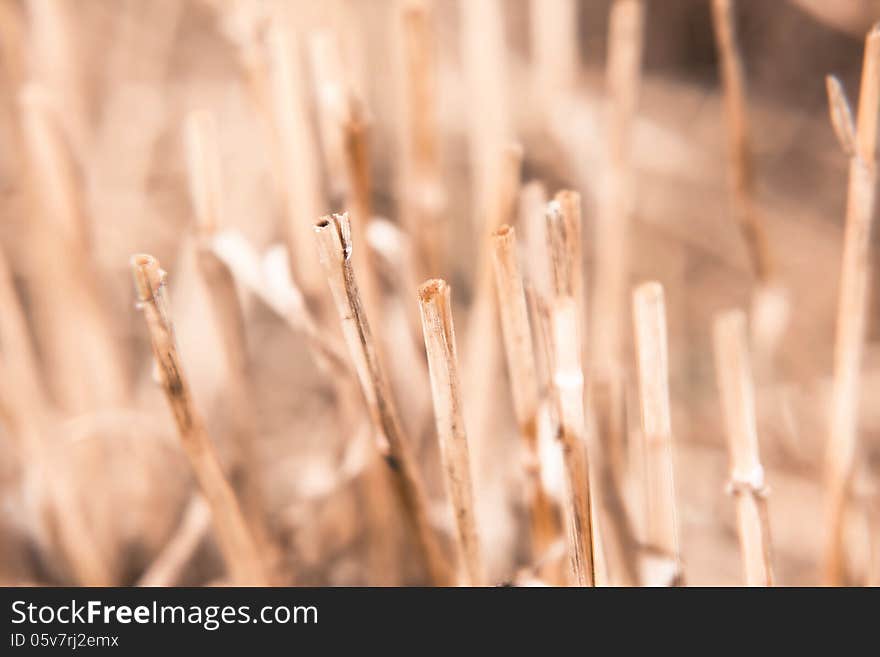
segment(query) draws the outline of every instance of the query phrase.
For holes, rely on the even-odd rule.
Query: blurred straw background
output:
[[[0,0],[0,582],[10,585],[134,585],[283,584],[326,585],[496,584],[877,585],[880,580],[880,342],[872,234],[880,37],[870,31],[880,12],[876,1],[640,0]]]

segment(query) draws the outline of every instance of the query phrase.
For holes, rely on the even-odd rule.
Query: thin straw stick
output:
[[[318,31],[309,40],[309,61],[312,87],[314,91],[322,156],[331,202],[335,204],[340,202],[345,193],[346,181],[346,168],[345,141],[342,128],[346,113],[346,101],[350,86],[342,60],[342,46],[337,34],[327,31]]]
[[[577,326],[576,306],[570,296],[557,299],[552,312],[551,323],[554,358],[554,380],[561,428],[560,435],[566,469],[567,501],[566,507],[569,544],[569,555],[574,583],[579,586],[591,586],[595,584],[594,547],[592,520],[592,501],[584,429],[585,420],[583,402],[583,374],[579,367],[579,344],[577,340]]]
[[[77,143],[83,143],[90,137],[87,110],[87,105],[81,55],[76,46],[76,32],[72,21],[71,6],[49,0],[28,0],[26,4],[29,27],[29,49],[31,53],[30,67],[33,78],[51,90],[53,96],[59,100],[65,111],[61,118],[68,132]]]
[[[565,509],[569,557],[574,585],[593,586],[596,580],[594,550],[592,501],[585,432],[584,379],[581,361],[581,343],[578,330],[577,305],[573,297],[572,264],[570,260],[570,248],[567,242],[566,223],[558,203],[550,203],[546,216],[552,275],[555,299],[551,311],[551,339],[554,377],[554,390],[561,427],[560,434],[566,478],[566,494]]]
[[[524,290],[517,259],[517,242],[515,229],[506,223],[492,234],[492,250],[496,289],[498,296],[503,336],[510,375],[514,406],[521,429],[525,429],[533,423],[537,406],[538,392],[531,332],[529,324]],[[533,428],[522,433],[531,450],[533,446]]]
[[[552,346],[550,324],[551,311],[547,299],[537,291],[530,281],[526,288],[527,299],[531,316],[534,323],[532,327],[534,336],[536,371],[539,387],[539,398],[543,403],[547,403],[547,397],[552,396],[553,384],[553,371]],[[549,404],[552,411],[555,404]]]
[[[378,269],[380,262],[376,252],[386,249],[385,238],[388,232],[382,230],[383,225],[373,218],[370,148],[370,140],[372,120],[364,104],[357,95],[351,92],[348,96],[347,113],[342,125],[344,138],[347,183],[345,204],[350,213],[353,242],[365,245],[363,256],[355,261],[353,266],[365,306],[371,309],[374,325],[384,327],[376,347],[386,355],[392,386],[397,392],[405,424],[424,421],[428,401],[425,386],[413,385],[413,381],[428,380],[424,361],[421,357],[420,322],[415,304],[401,304],[382,295],[381,282]],[[400,264],[406,287],[416,290],[420,279],[414,267],[414,258],[402,258]],[[399,339],[403,334],[413,340],[404,344]],[[403,324],[404,320],[409,323],[409,331]]]
[[[632,142],[641,78],[644,23],[644,4],[642,0],[614,0],[610,8],[606,65],[606,85],[608,92],[608,104],[605,110],[607,139],[605,146],[607,165],[601,185],[595,235],[595,262],[590,311],[589,352],[592,369],[590,380],[590,393],[597,425],[603,432],[595,442],[609,457],[620,450],[617,446],[623,441],[623,412],[625,384],[623,368],[623,322],[625,315],[629,270],[629,227],[635,207],[635,173],[632,161]],[[606,467],[611,467],[613,460],[608,460]]]
[[[184,143],[186,155],[189,189],[196,222],[200,232],[207,236],[213,235],[222,221],[223,211],[222,177],[220,167],[220,156],[217,141],[217,126],[213,115],[205,111],[193,111],[186,118],[184,129]]]
[[[633,585],[637,581],[635,539],[624,508],[617,478],[613,472],[610,457],[613,445],[622,442],[622,423],[611,409],[617,408],[609,403],[596,407],[595,401],[604,402],[609,396],[600,394],[595,386],[590,392],[593,412],[598,420],[595,427],[604,433],[587,433],[592,440],[588,445],[593,491],[593,542],[596,547],[596,585],[604,585],[610,575],[614,575],[618,584]],[[566,262],[569,269],[566,282],[576,306],[577,330],[581,346],[581,363],[584,359],[586,328],[586,301],[584,296],[580,194],[571,190],[561,190],[555,195],[552,212],[558,211],[565,226],[564,245]]]
[[[226,37],[235,45],[237,58],[247,86],[251,101],[263,122],[268,139],[276,139],[272,105],[271,80],[264,30],[266,19],[265,15],[256,4],[226,3],[222,6],[218,6],[218,21]],[[279,161],[276,166],[281,166]]]
[[[480,214],[492,202],[493,186],[499,175],[498,153],[513,136],[513,130],[508,95],[507,60],[502,3],[498,0],[458,0],[459,7],[462,63],[468,101],[472,111],[467,111],[469,159],[472,173],[472,206]],[[486,226],[480,223],[482,219],[478,214],[475,226],[480,237],[487,235],[498,226]]]
[[[552,401],[553,379],[550,334],[550,316],[549,303],[553,295],[550,259],[548,248],[546,213],[547,197],[545,186],[540,181],[531,181],[522,187],[520,194],[519,213],[519,223],[525,228],[526,240],[526,259],[528,266],[527,299],[533,323],[532,330],[534,335],[536,372],[538,380],[539,396],[551,417],[555,409]],[[547,430],[551,422],[539,423],[538,441],[541,445],[541,429]],[[557,432],[551,429],[554,439]]]
[[[444,266],[447,235],[442,219],[446,201],[440,166],[440,140],[436,112],[436,89],[433,33],[431,12],[425,0],[408,0],[402,10],[404,60],[405,64],[404,85],[404,110],[405,120],[403,194],[405,218],[412,241],[422,277],[438,275]]]
[[[185,132],[190,189],[197,223],[201,236],[197,250],[197,266],[209,298],[214,322],[221,342],[227,373],[225,384],[226,400],[230,407],[231,429],[235,439],[237,462],[231,469],[233,482],[242,495],[242,502],[262,554],[269,560],[271,548],[264,513],[263,496],[259,485],[257,459],[254,450],[254,418],[252,413],[250,371],[244,316],[231,270],[210,246],[218,225],[222,222],[223,203],[221,166],[217,143],[216,125],[212,115],[206,112],[196,112],[187,117]]]
[[[567,259],[571,267],[571,293],[576,303],[578,314],[578,331],[582,341],[586,334],[586,314],[583,279],[582,234],[581,198],[578,192],[571,190],[560,190],[554,197],[562,214],[566,229],[566,237],[565,242],[568,252]]]
[[[491,186],[491,197],[486,206],[480,237],[488,237],[503,224],[511,220],[518,199],[523,158],[523,150],[521,144],[510,142],[496,153],[498,161],[497,171],[498,175]],[[492,298],[492,270],[490,249],[487,247],[480,251],[475,284],[476,294],[486,298]]]
[[[345,203],[351,218],[351,228],[354,242],[365,245],[363,254],[354,265],[355,270],[366,305],[371,308],[373,313],[381,317],[382,309],[379,293],[379,285],[371,252],[366,246],[369,226],[372,220],[371,179],[369,140],[371,120],[362,101],[352,93],[348,98],[347,112],[342,127],[344,139],[346,174],[347,178]]]
[[[539,404],[537,416],[536,441],[538,445],[542,479],[542,483],[548,492],[553,491],[551,502],[553,510],[553,532],[557,539],[561,535],[562,525],[565,521],[561,514],[559,477],[564,477],[564,471],[558,470],[554,466],[563,465],[562,452],[559,448],[559,436],[561,432],[561,424],[558,417],[554,380],[554,370],[551,319],[551,312],[546,299],[530,286],[526,289],[530,312],[533,322],[532,328],[534,333],[537,373],[539,385]],[[566,537],[562,537],[563,560],[552,563],[552,568],[544,569],[543,576],[556,585],[564,585],[569,582],[570,563],[568,556],[568,541]],[[543,253],[547,255],[546,245]]]
[[[572,0],[530,0],[531,51],[534,81],[536,96],[547,103],[555,103],[572,89],[576,76],[578,39],[577,3]]]
[[[727,148],[728,189],[732,216],[740,231],[757,284],[753,291],[750,317],[754,351],[755,375],[759,380],[774,380],[774,357],[789,320],[788,293],[778,278],[775,261],[766,231],[766,221],[758,206],[755,189],[754,157],[750,132],[743,61],[736,35],[735,0],[712,0],[713,23],[723,89],[724,113]],[[780,404],[787,404],[786,399],[780,398]]]
[[[114,584],[112,563],[103,552],[76,499],[76,495],[69,465],[60,461],[58,450],[51,440],[55,432],[51,427],[48,416],[48,404],[37,369],[34,351],[28,331],[26,317],[15,290],[11,271],[4,255],[0,252],[0,331],[0,412],[4,423],[12,435],[16,437],[24,467],[41,469],[45,487],[45,497],[50,517],[51,528],[76,582],[81,585],[105,586]]]
[[[89,250],[90,245],[90,229],[84,210],[84,201],[75,181],[74,164],[68,142],[62,129],[55,106],[47,90],[32,83],[24,88],[19,96],[21,128],[28,154],[31,173],[39,190],[39,204],[53,228],[67,243],[79,249]]]
[[[494,412],[494,405],[491,398],[485,394],[501,366],[500,346],[496,337],[496,316],[494,308],[495,300],[490,242],[491,234],[501,225],[510,221],[517,201],[523,154],[521,146],[517,144],[509,144],[495,155],[500,159],[498,170],[484,224],[485,233],[480,231],[476,270],[471,311],[467,321],[467,342],[465,346],[464,365],[467,378],[464,384],[467,398],[482,398],[484,402],[467,410],[471,434],[474,438],[474,460],[478,465],[484,462],[482,456],[490,447],[489,435]]]
[[[35,245],[32,251],[35,257],[34,308],[44,356],[53,375],[49,382],[57,399],[65,410],[75,413],[91,412],[97,407],[118,406],[126,403],[129,388],[125,362],[113,337],[115,332],[101,293],[100,282],[90,258],[90,233],[82,191],[77,182],[72,154],[61,130],[57,114],[45,90],[37,86],[27,86],[20,95],[20,114],[27,164],[28,197],[33,203]]]
[[[453,508],[456,525],[457,546],[463,584],[469,586],[479,586],[486,583],[476,523],[470,465],[459,381],[455,336],[451,310],[450,289],[444,280],[433,279],[424,283],[419,289],[419,298],[437,428],[447,493]]]
[[[176,422],[181,442],[199,484],[211,510],[221,549],[232,577],[238,584],[267,585],[269,579],[255,542],[248,527],[234,493],[224,474],[202,420],[194,407],[187,382],[183,373],[165,297],[165,275],[154,258],[148,255],[134,255],[131,262],[136,292],[145,316],[162,385]]]
[[[371,121],[362,100],[352,93],[348,98],[347,112],[342,126],[345,146],[347,179],[347,196],[346,203],[353,217],[363,224],[357,231],[365,231],[372,216],[370,162],[368,139]]]
[[[847,127],[847,132],[855,135],[843,143],[856,146],[850,155],[849,181],[839,303],[837,316],[832,400],[827,451],[826,495],[827,501],[825,514],[826,534],[823,563],[825,583],[832,585],[839,584],[843,578],[844,558],[842,538],[845,514],[857,447],[857,429],[860,387],[860,368],[866,324],[870,233],[875,206],[877,133],[880,104],[880,25],[875,25],[866,38],[856,130]],[[832,107],[839,108],[841,95],[832,95]],[[840,109],[838,116],[847,115]]]
[[[594,524],[594,542],[601,540],[607,564],[607,584],[617,586],[637,586],[640,581],[639,564],[641,549],[632,521],[631,513],[626,504],[624,486],[626,473],[621,452],[625,451],[628,425],[625,410],[625,397],[616,404],[610,396],[611,390],[608,386],[591,385],[587,407],[592,415],[590,428],[592,440],[588,447],[591,467],[591,481],[594,487],[596,501],[592,505],[598,517]],[[596,571],[602,573],[600,561]],[[599,578],[597,585],[603,585],[603,581]]]
[[[254,426],[250,411],[250,370],[244,317],[232,274],[228,267],[208,246],[197,251],[197,266],[207,291],[215,325],[218,331],[226,364],[227,374],[227,386],[237,419],[239,425],[238,429],[249,434]],[[246,440],[242,436],[243,448],[248,452],[250,440]]]
[[[222,183],[215,122],[212,115],[206,112],[196,112],[187,117],[185,133],[190,191],[197,226],[202,238],[198,248],[198,266],[208,292],[227,362],[230,382],[243,412],[248,405],[245,400],[247,395],[248,363],[244,321],[233,277],[229,267],[212,249],[211,244],[222,219]]]
[[[271,79],[274,123],[277,137],[278,159],[283,168],[280,174],[281,189],[286,211],[289,246],[297,280],[308,297],[318,297],[324,288],[309,232],[314,217],[320,214],[322,203],[316,140],[309,125],[299,52],[290,30],[280,20],[276,20],[270,33],[269,43],[272,66]]]
[[[745,581],[747,586],[773,586],[771,551],[764,472],[760,462],[755,414],[754,393],[747,340],[747,321],[744,312],[733,310],[722,313],[715,319],[714,332],[716,371],[731,459],[730,491],[735,495],[741,548],[743,556]]]
[[[422,478],[411,456],[409,444],[403,434],[387,381],[379,360],[377,348],[370,329],[353,270],[352,257],[353,246],[348,214],[321,217],[315,227],[320,257],[341,320],[344,337],[349,349],[375,431],[379,451],[392,473],[396,487],[422,554],[425,566],[433,582],[440,585],[449,583],[449,571],[430,523]]]
[[[534,556],[541,555],[555,539],[555,524],[551,502],[542,484],[537,439],[538,383],[532,337],[523,283],[517,260],[517,241],[514,227],[504,224],[493,235],[493,258],[499,309],[513,403],[521,437],[526,448],[527,502],[530,514],[532,550]]]
[[[681,564],[677,527],[669,395],[666,315],[663,288],[658,282],[648,282],[637,287],[633,295],[633,310],[643,437],[645,441],[647,512],[646,539],[650,547],[674,561],[679,579]]]
[[[353,91],[348,97],[347,113],[343,125],[347,182],[345,203],[349,211],[352,241],[365,247],[361,257],[354,261],[353,268],[364,304],[372,313],[374,324],[387,330],[379,334],[376,347],[380,355],[386,354],[391,380],[402,401],[400,407],[408,414],[404,420],[414,417],[421,421],[428,402],[423,387],[410,385],[413,380],[425,379],[424,361],[420,357],[417,339],[418,329],[418,318],[413,305],[404,305],[404,316],[410,323],[412,342],[402,346],[395,344],[399,332],[389,330],[395,320],[400,324],[399,308],[388,308],[382,295],[374,251],[367,247],[373,221],[370,143],[372,120],[362,100]],[[405,273],[414,288],[419,280],[411,270]]]
[[[760,283],[768,283],[773,275],[773,263],[768,244],[764,219],[757,209],[755,200],[753,160],[749,127],[742,57],[737,43],[733,0],[712,0],[712,16],[724,93],[725,119],[728,144],[728,165],[729,183],[734,215],[745,242],[753,269]]]
[[[612,584],[626,586],[636,585],[639,580],[638,565],[639,547],[625,502],[623,492],[624,474],[619,455],[624,449],[626,425],[624,409],[624,382],[621,378],[592,379],[589,391],[590,437],[588,448],[594,497],[594,544],[602,546],[603,552],[597,554],[597,585]],[[580,195],[572,191],[560,191],[555,198],[564,220],[569,238],[568,257],[572,265],[572,288],[578,311],[578,326],[583,360],[586,349],[586,301],[584,297],[582,273]]]
[[[624,313],[628,271],[628,229],[634,206],[634,173],[631,154],[631,143],[638,98],[643,40],[644,9],[642,0],[615,0],[611,7],[606,78],[610,100],[606,113],[608,126],[607,170],[601,195],[596,232],[596,263],[592,294],[591,357],[596,379],[605,382],[618,378],[622,360],[621,329]]]

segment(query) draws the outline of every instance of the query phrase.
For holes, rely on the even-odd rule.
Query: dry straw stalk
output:
[[[843,578],[844,560],[842,537],[845,511],[850,491],[857,446],[857,428],[860,386],[860,370],[867,314],[870,234],[875,205],[877,132],[880,103],[880,26],[875,26],[867,36],[863,64],[857,123],[854,127],[842,93],[834,82],[829,84],[833,123],[850,158],[845,234],[835,339],[833,388],[827,458],[826,542],[824,552],[824,579],[827,584],[840,584]]]
[[[755,411],[754,392],[747,340],[747,324],[745,314],[735,310],[723,313],[716,318],[714,328],[716,371],[724,420],[731,456],[731,474],[730,489],[736,498],[738,527],[744,563],[745,581],[748,586],[771,586],[773,581],[770,538],[763,470],[759,456]]]
[[[272,114],[277,161],[280,165],[278,182],[286,211],[288,243],[298,280],[306,295],[313,298],[320,294],[322,287],[320,272],[309,236],[309,232],[313,219],[320,214],[320,209],[324,202],[315,164],[318,151],[310,126],[299,52],[291,30],[280,21],[275,21],[268,37],[269,56],[271,63]]]
[[[221,549],[232,577],[237,584],[266,585],[269,579],[254,539],[242,513],[240,505],[223,471],[201,418],[195,409],[183,371],[176,345],[165,294],[165,275],[154,258],[148,255],[134,255],[131,261],[135,287],[140,304],[144,312],[161,383],[175,419],[182,445],[201,489],[211,510]]]
[[[376,434],[379,451],[387,464],[419,545],[426,568],[433,582],[437,584],[447,584],[449,580],[448,566],[443,556],[430,523],[422,478],[410,453],[410,447],[403,433],[387,380],[380,363],[376,344],[371,331],[355,277],[352,261],[352,240],[348,214],[321,217],[315,227],[320,257],[342,325],[343,334],[349,350]]]
[[[76,582],[82,585],[105,586],[114,585],[112,564],[102,552],[78,500],[73,472],[52,439],[56,431],[51,422],[48,403],[41,383],[34,351],[27,329],[26,317],[16,292],[11,271],[4,255],[0,251],[0,305],[3,309],[0,319],[0,416],[6,428],[16,439],[23,463],[41,474],[45,482],[44,495],[51,529]]]
[[[668,373],[667,328],[663,287],[657,282],[647,282],[635,289],[633,296],[633,311],[638,369],[638,378],[643,437],[645,441],[647,514],[647,541],[649,546],[676,563],[676,579],[680,578],[680,553],[677,527]]]
[[[478,248],[473,297],[470,314],[467,320],[466,341],[463,360],[467,377],[465,383],[465,398],[482,398],[484,402],[468,408],[470,432],[474,439],[475,462],[483,463],[482,455],[491,445],[490,435],[494,414],[494,396],[485,394],[501,366],[501,350],[496,336],[497,325],[490,239],[493,232],[503,224],[509,222],[517,202],[523,154],[521,145],[510,143],[495,154],[499,161],[488,202],[486,214],[478,234]]]
[[[436,424],[446,487],[454,512],[461,576],[465,585],[476,586],[486,584],[476,520],[467,439],[464,423],[454,329],[451,311],[450,290],[445,281],[433,278],[419,287],[419,298],[434,406]]]
[[[236,461],[230,469],[231,478],[241,493],[242,502],[261,551],[268,559],[270,553],[268,532],[263,514],[263,497],[256,475],[258,468],[254,447],[254,430],[255,422],[252,411],[250,371],[244,316],[232,272],[225,262],[210,248],[217,229],[223,222],[222,180],[216,123],[212,115],[206,112],[195,112],[188,117],[185,129],[188,170],[192,202],[200,237],[196,253],[198,269],[207,293],[226,365],[225,398],[230,407],[231,429],[235,439]]]
[[[595,373],[592,379],[604,382],[618,378],[622,359],[620,335],[626,307],[628,264],[629,225],[634,206],[634,174],[631,143],[641,80],[641,65],[643,42],[644,8],[642,0],[615,0],[611,6],[606,77],[609,97],[607,112],[607,164],[596,227],[596,262],[592,293],[591,360]]]
[[[728,172],[735,218],[743,236],[754,271],[761,282],[766,284],[772,276],[772,262],[763,218],[756,208],[754,185],[754,171],[747,111],[747,103],[742,58],[737,43],[733,0],[712,0],[712,17],[719,58],[719,64],[723,85],[726,130],[728,142]]]
[[[570,92],[575,83],[578,62],[577,3],[573,0],[544,0],[544,2],[530,2],[530,37],[533,50],[535,96],[551,103],[556,103]]]
[[[442,214],[446,204],[440,157],[440,139],[437,116],[434,46],[431,10],[425,0],[407,0],[402,10],[405,97],[404,106],[406,136],[405,141],[404,212],[415,253],[423,264],[420,270],[426,275],[436,275],[444,267],[447,233]]]
[[[540,556],[550,545],[554,539],[555,531],[552,503],[542,485],[537,435],[537,418],[539,399],[539,391],[533,342],[522,278],[517,260],[517,241],[515,229],[505,224],[493,233],[493,259],[499,311],[514,409],[519,429],[526,451],[526,465],[528,492],[527,496],[531,522],[532,553]]]
[[[587,457],[586,424],[584,405],[584,379],[581,361],[581,342],[578,329],[578,308],[573,296],[573,264],[570,259],[566,221],[557,202],[548,206],[546,218],[554,294],[554,299],[550,312],[550,338],[553,376],[553,390],[557,405],[566,481],[566,497],[564,506],[572,580],[577,586],[593,586],[596,579],[594,554],[593,519],[589,470]]]

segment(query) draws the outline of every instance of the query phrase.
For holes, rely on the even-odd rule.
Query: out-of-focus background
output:
[[[391,499],[385,519],[363,487],[376,457],[360,397],[342,403],[332,376],[316,364],[303,337],[246,275],[260,268],[249,260],[236,272],[249,356],[246,420],[242,419],[196,260],[199,235],[190,194],[185,132],[188,117],[212,115],[222,183],[216,229],[252,256],[280,243],[292,256],[293,281],[324,332],[339,339],[338,322],[304,222],[346,207],[347,186],[339,161],[339,108],[357,96],[368,122],[373,223],[369,239],[381,257],[384,309],[373,333],[391,335],[399,349],[385,349],[392,386],[430,492],[432,512],[440,535],[452,537],[452,521],[445,502],[427,377],[419,332],[408,336],[416,306],[415,282],[398,274],[393,263],[416,239],[405,219],[413,181],[408,163],[403,12],[410,2],[391,0],[1,0],[0,5],[0,248],[4,262],[0,312],[0,579],[4,584],[203,584],[227,581],[223,562],[194,494],[195,487],[160,388],[153,382],[148,335],[132,293],[129,257],[151,252],[166,269],[176,336],[197,405],[228,468],[241,461],[241,437],[246,435],[248,476],[259,488],[259,502],[245,509],[263,517],[283,581],[317,585],[410,584],[426,581]],[[757,199],[789,306],[789,321],[770,365],[755,368],[758,429],[767,480],[777,580],[793,586],[818,583],[823,535],[822,479],[848,165],[828,120],[825,75],[835,73],[856,100],[865,32],[880,14],[879,2],[738,1],[735,13],[747,84]],[[685,581],[694,585],[737,585],[742,579],[733,499],[725,493],[729,464],[719,406],[711,342],[711,319],[720,309],[751,307],[755,278],[729,206],[725,126],[710,5],[706,0],[645,1],[643,71],[630,141],[635,180],[627,242],[629,283],[658,279],[666,293],[678,516]],[[418,270],[451,281],[460,349],[471,340],[468,319],[483,241],[480,229],[494,150],[512,139],[524,147],[523,183],[539,179],[550,193],[569,187],[582,193],[587,290],[597,255],[596,223],[609,127],[606,67],[609,2],[598,0],[438,0],[426,3],[440,179],[442,259]],[[463,400],[489,416],[469,427],[478,523],[491,582],[510,582],[528,563],[521,455],[502,359],[482,379],[464,369],[464,380],[486,382]],[[849,582],[863,583],[878,552],[880,431],[880,324],[872,302],[863,367],[859,464],[845,530]],[[632,441],[638,426],[630,313],[626,305],[620,324]],[[543,13],[556,12],[563,61],[541,61]],[[636,536],[644,530],[637,483],[628,482],[624,491]],[[75,564],[82,550],[99,557],[100,573],[91,579]],[[383,522],[386,554],[376,555],[374,522]],[[73,534],[58,527],[78,517]]]

